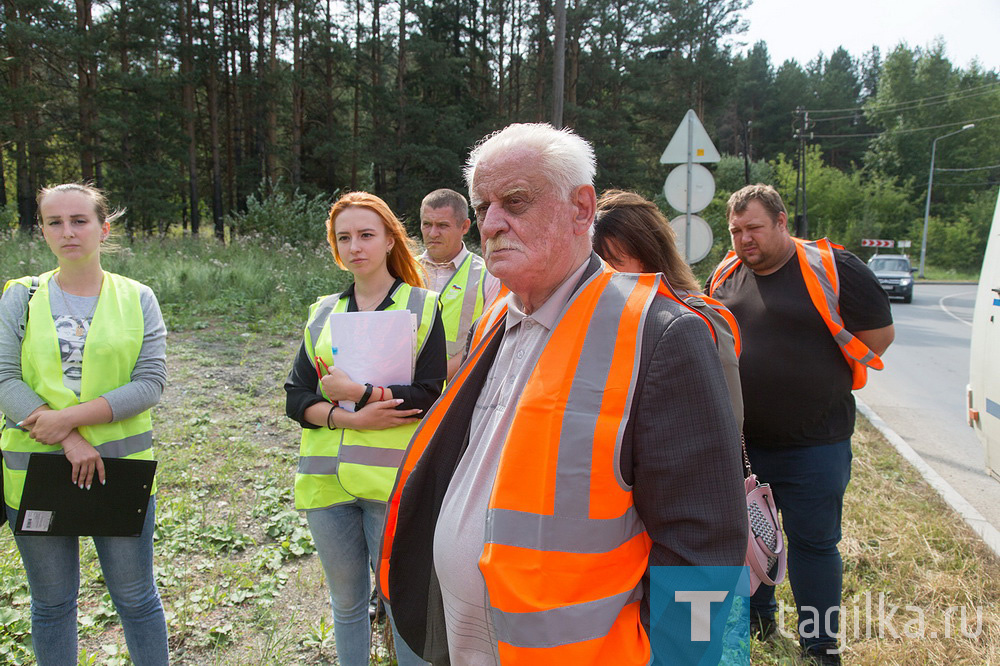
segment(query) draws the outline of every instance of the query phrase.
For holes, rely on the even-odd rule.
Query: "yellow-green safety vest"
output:
[[[295,507],[301,510],[320,509],[351,502],[357,498],[387,501],[406,447],[418,424],[409,424],[382,430],[304,428],[301,437],[299,462],[295,480]],[[346,312],[349,298],[341,293],[319,298],[311,307],[309,321],[304,331],[304,344],[311,364],[316,365],[317,354],[330,367],[334,366],[329,318],[330,314]],[[392,303],[386,310],[408,310],[418,316],[415,358],[421,353],[433,323],[438,303],[437,293],[401,283],[391,295]],[[317,383],[316,394],[323,396],[321,385]]]
[[[448,358],[464,353],[468,333],[473,323],[481,314],[485,303],[485,283],[486,267],[483,259],[469,252],[465,259],[445,286],[440,294],[441,310],[447,345]]]
[[[142,345],[145,327],[140,298],[140,283],[116,274],[105,272],[102,286],[84,346],[80,397],[65,386],[59,341],[50,306],[48,284],[55,270],[40,275],[38,288],[28,304],[28,314],[21,352],[21,378],[51,409],[62,409],[92,400],[129,382]],[[106,458],[153,459],[151,414],[147,410],[127,419],[110,423],[80,427],[78,432]],[[12,508],[19,508],[29,456],[33,452],[61,452],[59,448],[38,443],[13,424],[4,422],[0,442],[2,451],[5,501]],[[29,287],[33,277],[28,276],[6,282],[4,291],[16,283]]]

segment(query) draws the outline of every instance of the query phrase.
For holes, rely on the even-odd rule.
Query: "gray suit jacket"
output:
[[[653,542],[649,566],[707,565],[742,566],[747,548],[747,520],[740,440],[716,346],[702,318],[669,298],[655,298],[646,319],[635,394],[623,441],[620,461],[623,478],[633,485],[634,504]],[[433,536],[438,514],[453,471],[467,447],[472,411],[503,336],[497,335],[471,371],[401,492],[398,517],[390,559],[389,581],[393,613],[398,632],[416,653],[435,664],[448,663],[446,633],[439,591],[433,569]],[[649,571],[644,579],[643,622],[649,628]],[[578,288],[600,268],[600,259],[594,253]]]

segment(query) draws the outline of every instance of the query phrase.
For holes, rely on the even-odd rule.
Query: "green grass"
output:
[[[153,417],[160,465],[155,570],[167,613],[172,661],[176,666],[330,664],[335,660],[328,592],[304,519],[292,507],[291,493],[300,429],[284,416],[282,384],[300,339],[307,306],[318,295],[340,289],[345,277],[322,248],[300,248],[248,240],[226,248],[209,241],[172,239],[140,241],[105,265],[151,285],[158,293],[170,328],[167,390]],[[944,612],[951,606],[983,609],[983,628],[978,638],[878,638],[848,635],[845,663],[867,665],[1000,664],[1000,566],[980,542],[871,428],[861,421],[854,442],[854,472],[845,507],[843,552],[845,565],[844,601],[883,594],[894,604],[922,608],[928,631],[944,632]],[[121,629],[106,594],[91,544],[83,539],[80,608],[81,663],[128,664]],[[28,593],[10,530],[0,528],[0,664],[31,664]],[[7,277],[42,272],[50,255],[41,241],[19,241],[15,250],[6,238],[0,244],[0,275]],[[801,664],[794,639],[781,637],[753,645],[753,664]],[[777,590],[782,603],[793,604],[787,582]],[[904,609],[897,614],[896,631],[915,614]],[[385,636],[379,638],[380,661],[387,660]],[[793,613],[785,614],[785,629],[794,631]]]
[[[293,244],[242,236],[229,245],[223,245],[210,238],[171,237],[139,239],[132,243],[121,241],[121,249],[102,256],[102,265],[107,270],[131,277],[150,286],[156,294],[170,331],[204,327],[219,317],[248,326],[252,333],[265,324],[303,322],[308,305],[318,296],[342,290],[350,281],[349,273],[338,269],[322,236],[314,243]],[[0,281],[55,269],[55,260],[41,236],[24,236],[16,231],[0,235]]]
[[[972,271],[958,271],[954,269],[950,269],[932,266],[925,266],[925,280],[955,281],[964,281],[979,282],[980,271],[970,272]]]
[[[840,547],[844,563],[842,630],[847,633],[844,663],[886,666],[923,666],[943,664],[1000,664],[1000,563],[982,542],[900,456],[869,423],[860,418],[852,443],[854,455],[852,478],[845,499],[842,541]],[[766,643],[753,642],[753,664],[799,664],[797,640],[777,635]],[[787,633],[795,633],[794,604],[787,581],[778,588],[779,603],[788,607],[783,625]],[[880,594],[886,607],[900,607],[891,621],[879,622],[878,609]],[[949,612],[949,608],[966,609],[966,628],[972,637],[962,634],[961,610]],[[976,631],[976,608],[982,611],[982,631]],[[923,618],[923,630],[918,632],[917,620]],[[866,619],[872,618],[871,630]]]

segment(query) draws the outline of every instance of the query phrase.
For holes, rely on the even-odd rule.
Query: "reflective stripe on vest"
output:
[[[833,250],[835,246],[827,239],[807,242],[794,237],[796,252],[811,300],[827,326],[852,370],[853,382],[852,389],[861,389],[867,382],[867,366],[880,371],[884,366],[880,358],[859,339],[845,329],[839,313],[839,279]]]
[[[60,345],[49,302],[49,282],[55,270],[39,276],[39,286],[28,305],[27,323],[22,343],[21,368],[23,380],[53,409],[62,409],[94,399],[129,382],[141,349],[145,328],[139,293],[140,283],[106,271],[84,346],[81,381],[81,394],[79,398],[64,383]],[[150,411],[146,410],[138,415],[112,423],[79,427],[80,434],[98,449],[102,456],[153,460]],[[7,423],[0,438],[0,446],[3,450],[4,492],[7,504],[13,508],[19,507],[28,458],[32,452],[52,452],[52,447],[37,443],[21,429]],[[31,276],[6,283],[5,290],[15,282],[28,287]]]
[[[456,375],[448,384],[444,393],[421,420],[413,437],[404,455],[404,459],[399,469],[392,493],[388,502],[385,528],[382,541],[382,548],[378,565],[378,586],[387,601],[391,600],[391,591],[389,583],[390,558],[394,539],[402,490],[409,476],[426,449],[432,437],[436,433],[449,406],[481,357],[489,342],[504,326],[504,318],[495,319],[491,329],[485,333],[486,343],[476,344],[470,348],[469,356],[461,366]]]
[[[123,458],[132,457],[147,450],[152,448],[152,435],[151,430],[118,440],[108,441],[94,446],[103,458]],[[5,463],[11,470],[25,471],[32,451],[16,450],[3,450],[3,458]],[[49,453],[56,451],[52,446],[41,451]],[[10,429],[14,431],[25,432],[11,425]]]
[[[507,311],[507,303],[508,297],[511,292],[506,287],[501,284],[500,290],[494,300],[485,310],[476,323],[475,328],[470,343],[470,352],[483,340],[486,332],[490,330],[497,321],[504,317]]]
[[[295,480],[295,507],[304,510],[319,509],[350,502],[357,498],[385,501],[388,497],[407,444],[416,428],[416,423],[378,431],[328,428],[303,429],[300,444],[300,458]],[[333,368],[336,360],[332,350],[329,323],[330,314],[346,312],[349,298],[339,293],[319,299],[311,308],[310,319],[304,331],[305,348],[311,364],[315,365],[317,356]],[[386,310],[408,310],[418,316],[415,358],[422,351],[433,323],[437,304],[435,293],[403,283],[391,294],[392,303]],[[326,399],[318,382],[317,394]]]
[[[574,298],[554,328],[518,402],[494,482],[487,518],[486,545],[478,563],[486,584],[502,663],[648,663],[650,646],[639,621],[639,587],[647,566],[651,543],[634,508],[631,492],[620,479],[619,460],[621,439],[631,409],[646,314],[660,284],[658,275],[615,274],[605,270],[595,275]],[[523,524],[547,522],[548,531],[520,532]],[[621,643],[621,633],[631,638]]]
[[[792,237],[801,271],[812,304],[824,322],[842,353],[852,372],[852,389],[861,389],[867,383],[867,368],[882,370],[884,365],[879,356],[860,340],[844,328],[843,321],[839,313],[839,276],[836,265],[834,249],[844,249],[825,238],[814,241],[807,241]],[[713,273],[710,285],[710,295],[729,277],[742,262],[730,251]]]
[[[485,270],[485,262],[477,256],[469,252],[465,259],[443,289],[440,295],[441,308],[449,358],[460,354],[464,351],[469,331],[473,323],[481,314],[484,306]]]
[[[718,286],[730,276],[742,262],[737,256],[734,250],[730,250],[723,259],[713,273],[712,277],[709,284],[709,295],[712,295]]]
[[[733,345],[735,354],[737,358],[741,355],[741,339],[739,325],[732,312],[719,301],[713,298],[700,293],[691,293],[683,298],[684,303],[689,306],[696,309],[700,306],[706,307],[717,313],[728,327],[729,332],[733,339]],[[716,335],[716,340],[718,344],[718,338]]]
[[[651,301],[659,294],[684,305],[656,274],[610,276],[607,267],[583,286],[555,327],[519,400],[505,444],[488,508],[487,543],[480,560],[503,663],[578,663],[647,664],[650,658],[649,643],[639,617],[641,581],[648,565],[650,541],[635,511],[630,492],[619,478],[620,443],[631,406],[646,315]],[[392,555],[405,488],[422,457],[441,440],[458,437],[441,427],[455,400],[505,326],[506,303],[497,301],[479,320],[471,353],[440,399],[423,420],[408,449],[389,502],[377,574],[380,591],[393,603]],[[395,557],[408,557],[404,548]]]

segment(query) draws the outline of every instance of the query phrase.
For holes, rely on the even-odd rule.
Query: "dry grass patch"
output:
[[[841,548],[844,564],[841,629],[845,636],[844,663],[881,666],[974,665],[1000,664],[1000,563],[978,537],[868,423],[860,418],[853,442],[854,458],[851,484],[846,494]],[[753,664],[800,664],[796,639],[777,636],[768,643],[753,645]],[[784,619],[785,632],[794,633],[796,620],[791,592],[786,581],[778,590],[779,601],[788,607]]]

